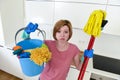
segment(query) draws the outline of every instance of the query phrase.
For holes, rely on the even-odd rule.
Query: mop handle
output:
[[[85,56],[85,57],[81,70],[79,74],[78,80],[83,80],[83,79],[86,69],[89,59],[89,58]],[[91,36],[87,50],[91,50],[93,46],[95,39],[95,37],[91,35]]]

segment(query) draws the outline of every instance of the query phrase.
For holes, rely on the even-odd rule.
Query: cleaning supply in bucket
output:
[[[43,34],[43,30],[38,29],[38,24],[34,24],[30,22],[27,26],[28,27],[22,28],[19,30],[18,31],[15,36],[15,40],[16,46],[13,47],[14,52],[12,53],[15,55],[17,55],[18,59],[19,59],[22,70],[25,75],[30,76],[30,77],[35,76],[39,74],[43,71],[44,67],[44,63],[48,62],[51,58],[51,53],[48,48],[47,45],[44,44],[44,40],[38,39],[32,39],[30,38],[30,34],[31,32],[35,32],[37,30],[42,33],[43,39],[44,37],[44,35],[45,31]],[[16,42],[17,35],[20,31],[24,30],[24,36],[22,41]]]

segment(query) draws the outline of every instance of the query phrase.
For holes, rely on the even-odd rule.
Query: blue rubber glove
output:
[[[92,49],[90,50],[85,50],[84,52],[84,56],[90,58],[94,57],[93,56],[93,51],[95,50]]]
[[[33,24],[34,23],[30,22],[25,29],[25,32],[29,34],[32,32],[33,32],[38,28],[38,24],[37,23]]]
[[[20,58],[30,58],[30,53],[29,52],[25,52],[21,54],[20,53]]]

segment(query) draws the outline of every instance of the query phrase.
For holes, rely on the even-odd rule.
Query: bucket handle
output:
[[[43,37],[43,40],[47,39],[46,38],[46,32],[45,31],[38,28],[37,29],[35,29],[39,31],[38,35],[41,33]],[[20,29],[16,32],[15,37],[15,44],[17,44],[17,36],[20,31],[21,33],[21,31],[26,29],[26,27]]]

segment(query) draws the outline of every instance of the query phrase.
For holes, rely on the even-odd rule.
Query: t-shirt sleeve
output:
[[[74,44],[75,48],[75,52],[74,56],[77,56],[75,55],[80,54],[80,49],[75,45]]]
[[[50,40],[44,40],[44,43],[49,46],[50,45],[52,41]]]

